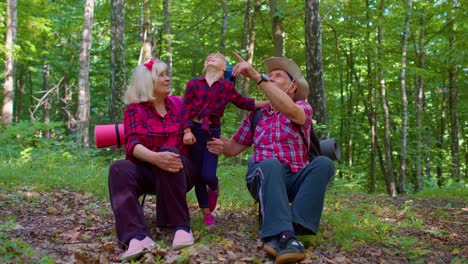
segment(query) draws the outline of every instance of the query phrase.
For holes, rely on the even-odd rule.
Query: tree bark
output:
[[[445,82],[445,80],[442,85],[442,100],[440,114],[441,112],[439,133],[437,137],[438,141],[437,142],[438,154],[439,152],[438,158],[439,162],[437,162],[436,172],[437,176],[437,183],[439,187],[443,187],[444,183],[442,164],[442,162],[444,159],[444,141],[445,127],[447,107],[447,90]]]
[[[396,197],[397,193],[395,180],[395,176],[393,171],[392,152],[391,148],[390,131],[390,118],[389,109],[386,96],[385,71],[383,66],[384,64],[383,37],[382,26],[385,7],[385,1],[381,0],[380,4],[379,21],[377,28],[378,50],[379,72],[379,76],[381,92],[381,96],[382,104],[384,112],[385,140],[385,154],[387,170],[386,177],[385,176],[386,181],[387,193],[392,197]]]
[[[7,124],[11,124],[13,121],[13,110],[14,94],[15,72],[14,46],[15,46],[17,37],[17,0],[7,0],[6,3],[6,40],[5,44],[6,48],[5,71],[4,92],[2,111],[2,121]]]
[[[50,73],[49,68],[49,64],[45,63],[44,62],[43,71],[43,89],[47,95],[44,99],[44,104],[43,102],[44,108],[44,112],[43,116],[45,125],[50,123],[50,114],[51,106],[49,92],[50,87],[49,86]],[[42,132],[44,132],[44,137],[46,138],[50,138],[50,134],[49,129],[46,129]]]
[[[140,52],[139,60],[139,64],[141,64],[151,59],[152,57],[151,50],[152,52],[151,37],[151,10],[150,1],[148,0],[144,0],[143,3],[143,16],[141,36],[141,40],[142,44]]]
[[[370,7],[369,0],[366,0],[366,11],[367,29],[366,33],[367,37],[366,46],[367,77],[368,97],[369,104],[368,109],[368,119],[369,125],[371,129],[371,143],[369,177],[369,181],[368,188],[369,193],[375,193],[377,184],[376,180],[377,176],[377,166],[376,162],[377,152],[377,132],[376,128],[377,114],[376,108],[377,94],[374,87],[374,74],[372,64],[372,56],[371,33],[372,29],[371,24],[371,20]]]
[[[416,117],[418,137],[417,141],[416,176],[416,191],[419,192],[423,190],[422,164],[422,141],[423,143],[422,132],[423,129],[422,124],[422,118],[424,98],[424,78],[421,74],[418,77],[418,86],[416,102],[417,112],[417,117]],[[425,15],[423,9],[421,20],[419,40],[419,47],[418,62],[420,70],[425,68],[425,49],[424,45],[425,37]],[[428,151],[426,151],[426,152],[428,156]],[[425,147],[428,149],[428,146]]]
[[[167,72],[168,76],[172,76],[173,59],[172,56],[172,45],[171,24],[170,13],[171,1],[169,0],[163,0],[164,25],[166,50],[167,55],[166,56],[165,61],[168,66],[168,70]]]
[[[121,123],[123,119],[124,104],[123,103],[123,95],[126,84],[125,55],[125,23],[124,0],[111,0],[111,60],[110,65],[111,77],[110,86],[111,93],[110,100],[109,115],[112,123]]]
[[[451,174],[453,178],[457,181],[461,181],[460,164],[460,148],[459,143],[460,137],[458,125],[457,98],[458,98],[457,85],[456,75],[457,73],[456,64],[453,52],[456,49],[455,44],[454,19],[451,14],[452,10],[448,10],[448,17],[447,22],[449,45],[449,63],[448,61],[449,67],[448,71],[449,79],[449,100],[450,122],[450,132],[451,158],[452,156],[451,165]]]
[[[90,106],[90,88],[89,84],[90,58],[90,51],[92,43],[92,33],[94,9],[94,0],[86,0],[85,6],[83,30],[82,35],[82,40],[79,61],[79,75],[78,92],[79,90],[78,99],[78,127],[77,146],[80,148],[89,148],[89,128]]]
[[[308,100],[314,110],[314,117],[318,123],[325,125],[328,130],[328,118],[326,108],[326,98],[323,77],[322,46],[322,34],[319,10],[320,6],[320,0],[305,0],[306,8],[305,26],[306,58],[306,66],[307,80],[309,84],[310,90],[308,97]]]
[[[222,5],[223,11],[223,22],[221,31],[220,48],[220,53],[225,54],[226,50],[226,38],[228,22],[228,14],[229,16],[228,9],[229,1],[227,0],[225,0]]]
[[[280,2],[283,0],[270,0],[270,14],[272,26],[273,40],[274,48],[273,52],[273,56],[278,57],[284,57],[285,55],[284,38],[284,31],[281,24],[282,22],[282,16],[278,11],[278,5],[283,2]]]
[[[412,5],[412,0],[407,0],[407,11],[405,20],[405,24],[402,39],[402,64],[401,68],[400,77],[402,97],[402,137],[400,157],[400,168],[399,187],[400,193],[406,193],[406,183],[407,161],[407,140],[408,118],[408,102],[406,88],[406,75],[407,53],[407,49],[409,29],[411,15]]]

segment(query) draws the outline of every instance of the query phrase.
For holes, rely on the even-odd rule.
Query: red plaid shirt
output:
[[[183,135],[181,116],[179,112],[169,99],[166,98],[165,102],[167,111],[167,113],[164,118],[157,112],[152,102],[144,102],[136,104],[132,104],[128,105],[124,113],[124,134],[126,141],[126,159],[134,161],[138,161],[140,160],[133,156],[133,151],[136,145],[140,144],[153,151],[159,151],[159,148],[163,146],[170,146],[175,147],[186,155],[187,153],[182,141]]]
[[[265,107],[263,113],[260,117],[254,133],[254,137],[252,138],[251,126],[253,117],[253,112],[246,117],[238,130],[233,137],[235,141],[243,145],[250,146],[254,143],[254,162],[260,162],[266,159],[273,158],[277,159],[282,163],[290,166],[292,172],[296,172],[302,169],[308,164],[307,153],[307,146],[301,136],[294,124],[282,113],[269,111],[270,107]],[[311,106],[304,101],[298,101],[295,103],[304,109],[306,117],[306,122],[301,127],[304,135],[309,135],[312,124],[312,117],[313,111]],[[309,141],[309,136],[305,138]]]
[[[213,83],[211,87],[208,84],[204,76],[193,79],[187,83],[184,97],[183,118],[185,122],[184,128],[193,126],[192,118],[196,118],[203,121],[202,129],[208,130],[209,124],[221,125],[221,118],[224,114],[227,103],[232,102],[237,107],[241,109],[250,111],[255,110],[255,100],[241,95],[235,90],[234,83],[228,80],[221,78]]]

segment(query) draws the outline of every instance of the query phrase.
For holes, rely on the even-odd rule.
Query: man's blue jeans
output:
[[[285,230],[294,230],[294,226],[298,225],[316,235],[319,226],[324,204],[324,199],[327,186],[333,177],[335,172],[335,168],[332,160],[324,156],[318,156],[303,169],[295,173],[291,171],[289,166],[281,163],[275,159],[268,159],[258,163],[249,163],[246,179],[248,188],[253,197],[260,203],[263,220],[261,226],[261,238],[264,238],[276,235]]]

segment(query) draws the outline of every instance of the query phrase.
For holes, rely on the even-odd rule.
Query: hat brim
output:
[[[308,83],[302,75],[300,69],[297,64],[293,61],[289,59],[282,57],[272,57],[264,60],[264,65],[267,73],[269,74],[271,71],[279,69],[287,72],[294,79],[298,86],[295,97],[296,100],[306,100],[309,92],[309,87]]]

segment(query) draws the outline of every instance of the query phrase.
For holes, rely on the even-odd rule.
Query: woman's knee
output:
[[[109,181],[110,182],[114,180],[118,180],[123,175],[126,170],[129,161],[125,160],[117,160],[112,163],[109,168],[109,173],[108,177]]]

